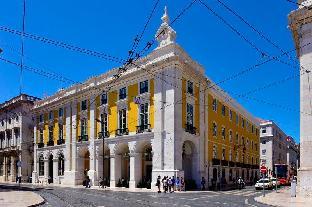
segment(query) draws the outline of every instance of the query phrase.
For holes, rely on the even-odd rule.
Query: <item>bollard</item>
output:
[[[296,197],[296,183],[297,185],[296,180],[292,180],[291,183],[291,197]]]

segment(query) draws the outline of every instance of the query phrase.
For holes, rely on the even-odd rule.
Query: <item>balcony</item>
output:
[[[43,148],[44,147],[44,143],[38,143],[38,148]]]
[[[57,145],[60,145],[65,144],[65,139],[58,139],[57,141]]]
[[[98,134],[98,138],[101,139],[110,137],[110,133],[107,131],[103,132],[99,132]]]
[[[212,165],[220,165],[220,159],[213,158],[212,161]]]
[[[235,165],[236,164],[232,161],[229,161],[229,165],[230,167],[234,167]]]
[[[87,141],[88,141],[88,135],[80,135],[82,136],[78,136],[78,142]]]
[[[224,166],[228,166],[229,164],[230,163],[226,160],[221,160],[221,165]]]
[[[146,124],[144,125],[136,126],[136,132],[137,134],[145,132],[151,132],[151,125],[150,124]]]
[[[116,136],[121,136],[130,134],[129,133],[129,132],[128,128],[120,128],[122,129],[117,129],[116,132]]]
[[[49,140],[47,143],[47,146],[54,146],[54,141],[53,140]]]
[[[196,132],[196,127],[192,126],[194,125],[189,124],[185,124],[185,131],[191,134],[194,134],[195,136]]]
[[[238,162],[236,163],[236,167],[242,167],[242,163]]]

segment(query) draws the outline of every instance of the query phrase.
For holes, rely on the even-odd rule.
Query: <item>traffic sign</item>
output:
[[[260,171],[261,173],[265,174],[267,172],[267,168],[265,166],[261,166]]]

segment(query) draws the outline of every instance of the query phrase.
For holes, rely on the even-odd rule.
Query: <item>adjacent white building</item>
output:
[[[262,120],[260,123],[260,156],[261,164],[267,167],[269,176],[274,174],[274,164],[287,164],[290,170],[296,171],[298,166],[297,167],[297,162],[299,153],[297,148],[295,142],[292,137],[286,135],[284,131],[280,129],[278,125],[274,122],[270,120]]]
[[[38,100],[38,98],[24,94],[13,98],[1,104],[0,105],[0,181],[3,182],[7,181],[16,182],[16,176],[21,176],[23,182],[28,181],[32,174],[33,168],[33,123],[31,110],[33,106],[34,101]]]

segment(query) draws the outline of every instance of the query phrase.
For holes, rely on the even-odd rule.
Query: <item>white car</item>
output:
[[[258,181],[257,182],[255,185],[255,189],[257,190],[259,189],[263,189],[264,186],[264,189],[272,189],[273,185],[269,178],[264,178],[266,179],[261,179]]]
[[[280,181],[277,179],[272,177],[271,180],[273,187],[277,187],[275,186],[279,187],[280,185]]]

